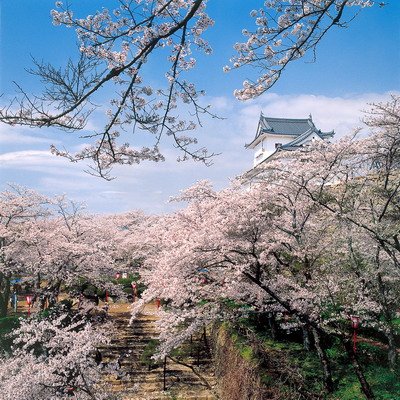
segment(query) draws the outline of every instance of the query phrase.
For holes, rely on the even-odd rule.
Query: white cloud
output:
[[[128,192],[122,191],[117,191],[110,190],[106,191],[103,191],[99,194],[102,194],[106,196],[109,195],[124,195]]]
[[[50,164],[58,164],[57,158],[51,155],[49,151],[35,150],[24,150],[22,151],[18,151],[5,153],[0,155],[0,165],[9,165],[20,166],[24,168],[34,165],[42,165],[43,163]]]
[[[0,168],[12,168],[28,170],[36,169],[38,171],[44,171],[52,174],[63,175],[80,171],[80,169],[77,165],[70,162],[64,158],[58,157],[51,154],[50,151],[42,150],[20,150],[22,151],[17,151],[0,154]]]
[[[206,102],[207,100],[211,106],[211,112],[223,112],[231,110],[234,106],[234,100],[231,98],[220,96],[221,97],[206,98]]]
[[[53,143],[59,143],[59,140],[54,140],[47,137],[41,132],[39,134],[39,130],[35,130],[36,134],[32,135],[33,130],[28,128],[14,127],[4,124],[0,125],[0,144],[5,145],[30,145],[45,144],[49,145]]]

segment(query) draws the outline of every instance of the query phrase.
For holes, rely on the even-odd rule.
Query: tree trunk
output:
[[[40,310],[44,311],[43,310],[45,309],[46,301],[47,298],[45,294],[42,291],[38,297],[39,306]]]
[[[37,274],[35,285],[36,290],[40,290],[41,282],[41,275],[39,271]]]
[[[0,273],[0,317],[6,317],[8,312],[8,306],[11,292],[10,281],[11,276]]]
[[[1,294],[0,295],[0,318],[5,317],[7,316],[8,310],[8,304],[7,297],[6,299],[3,293]]]
[[[386,334],[386,336],[388,340],[388,360],[390,369],[394,370],[396,366],[397,362],[397,357],[398,357],[397,353],[397,349],[395,341],[395,338],[392,329],[390,329]]]
[[[275,320],[275,316],[272,312],[271,315],[268,319],[269,326],[270,328],[271,338],[274,340],[276,340],[277,336],[277,325]]]
[[[51,307],[55,306],[56,302],[57,304],[60,289],[61,283],[60,281],[56,281],[53,285],[50,286],[47,294],[48,302],[48,306]]]
[[[56,305],[58,301],[59,291],[60,291],[61,281],[57,281],[51,283],[45,288],[40,289],[40,282],[38,285],[38,299],[40,310],[44,310],[46,308],[50,308]],[[37,279],[40,280],[40,275],[38,275]]]
[[[352,342],[348,340],[344,340],[343,343],[347,354],[351,362],[357,377],[361,386],[361,388],[367,400],[374,400],[375,397],[366,379],[362,369],[357,359],[356,355],[354,351]]]
[[[167,358],[165,355],[164,359],[163,368],[163,391],[166,391],[167,386],[166,385],[166,379],[167,363]]]
[[[302,330],[303,344],[304,350],[309,351],[310,349],[310,336],[308,327],[305,325],[302,326]]]
[[[327,356],[326,352],[321,343],[321,337],[319,332],[315,329],[313,329],[314,342],[321,365],[323,373],[323,378],[325,390],[329,393],[332,393],[334,390],[332,375],[329,359]]]
[[[208,354],[210,351],[210,349],[207,336],[207,330],[205,324],[203,327],[203,335],[204,345],[207,352]]]

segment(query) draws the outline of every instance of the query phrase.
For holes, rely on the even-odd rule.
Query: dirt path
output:
[[[186,366],[167,358],[165,378],[166,391],[164,388],[164,368],[162,363],[154,366],[150,369],[141,359],[142,354],[149,342],[153,339],[157,339],[158,335],[154,323],[157,319],[156,306],[147,304],[141,315],[135,321],[132,327],[127,326],[130,316],[129,305],[115,305],[109,312],[115,326],[115,337],[108,346],[100,349],[105,363],[120,366],[119,371],[105,377],[106,381],[112,386],[112,391],[121,396],[122,400],[156,400],[160,399],[203,400],[212,400],[216,399],[210,387],[214,383],[206,359],[200,376],[196,373],[200,370],[192,365],[196,360],[185,359]]]

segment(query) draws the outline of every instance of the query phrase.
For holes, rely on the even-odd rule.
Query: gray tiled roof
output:
[[[278,118],[274,118],[268,117],[261,115],[260,120],[260,130],[256,133],[260,134],[264,133],[277,134],[281,134],[294,136],[298,136],[311,129],[316,130],[311,118],[307,119],[296,119]]]
[[[260,142],[265,135],[279,135],[292,136],[293,140],[300,139],[300,137],[313,133],[317,134],[323,140],[330,138],[334,136],[334,131],[328,132],[323,132],[315,127],[311,117],[303,119],[275,118],[264,116],[261,112],[259,123],[255,137],[251,143],[246,145],[247,148],[252,148]]]

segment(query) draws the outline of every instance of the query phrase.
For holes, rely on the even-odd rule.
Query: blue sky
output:
[[[4,188],[7,182],[14,182],[34,188],[46,194],[65,193],[74,200],[86,202],[91,212],[119,212],[140,208],[148,212],[165,212],[172,208],[167,203],[169,197],[200,179],[211,179],[218,188],[226,186],[230,179],[252,166],[252,152],[243,148],[254,136],[260,111],[273,116],[306,118],[311,112],[317,127],[326,130],[335,129],[339,136],[351,132],[352,128],[360,125],[361,111],[368,108],[367,103],[386,100],[389,92],[398,92],[400,88],[400,29],[398,19],[400,12],[400,1],[391,0],[386,8],[375,7],[363,10],[348,28],[331,31],[319,47],[316,63],[295,62],[289,67],[272,91],[256,100],[244,103],[237,102],[232,95],[233,90],[241,87],[241,81],[251,76],[252,70],[223,74],[222,68],[233,54],[232,44],[242,40],[241,29],[253,27],[249,13],[252,8],[258,8],[262,2],[250,0],[209,0],[209,13],[215,20],[215,26],[206,34],[214,50],[212,57],[200,57],[192,78],[207,92],[207,100],[225,120],[206,120],[202,129],[198,133],[199,141],[215,152],[222,152],[211,167],[191,162],[176,164],[174,151],[166,147],[167,161],[159,164],[146,163],[131,167],[119,167],[113,172],[117,179],[107,182],[84,173],[85,165],[69,163],[65,160],[49,155],[48,150],[51,143],[76,147],[76,137],[50,129],[37,130],[0,125],[0,187]],[[24,70],[30,66],[31,55],[40,60],[50,61],[56,65],[64,63],[67,55],[76,53],[74,31],[51,25],[50,14],[54,2],[46,0],[0,0],[0,91],[7,97],[13,94],[12,81],[17,81],[30,91],[37,91],[39,86]],[[72,6],[80,16],[94,12],[96,5],[103,2],[92,0],[81,1],[71,0]],[[155,65],[152,74],[154,80],[161,73]]]

